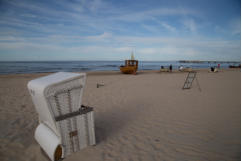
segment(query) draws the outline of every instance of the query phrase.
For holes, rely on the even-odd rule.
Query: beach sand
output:
[[[208,73],[207,70],[202,70],[197,73],[197,77],[201,90],[195,80],[190,90],[182,90],[187,73],[161,73],[154,71],[144,72],[140,72],[136,75],[124,75],[117,72],[93,72],[88,74],[83,97],[83,104],[94,107],[97,145],[86,148],[64,159],[66,161],[146,161],[177,160],[181,161],[186,160],[216,161],[231,160],[240,160],[241,134],[241,71],[237,69],[233,70],[224,70],[217,73]],[[44,161],[48,160],[42,154],[39,146],[34,139],[34,131],[38,123],[38,117],[27,89],[27,82],[33,79],[48,74],[20,74],[16,75],[0,75],[0,161]],[[96,83],[104,83],[104,86],[97,88]]]

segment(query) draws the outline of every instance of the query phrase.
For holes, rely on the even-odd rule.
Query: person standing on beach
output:
[[[170,71],[171,73],[172,71],[172,67],[171,63],[169,67]]]

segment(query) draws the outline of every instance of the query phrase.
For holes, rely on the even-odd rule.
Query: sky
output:
[[[0,61],[23,61],[62,60],[123,60],[129,58],[132,51],[134,52],[135,58],[139,60],[156,61],[183,60],[208,60],[231,61],[241,61],[241,0],[134,0],[27,0],[0,0]]]

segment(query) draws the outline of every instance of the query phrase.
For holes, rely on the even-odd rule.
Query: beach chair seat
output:
[[[39,116],[39,125],[36,129],[35,134],[35,138],[42,148],[52,161],[56,160],[56,154],[57,149],[62,149],[62,153],[61,158],[65,157],[75,152],[80,150],[89,145],[94,145],[95,143],[94,121],[93,108],[81,106],[83,90],[85,83],[86,77],[85,73],[76,74],[78,73],[60,72],[57,73],[53,74],[33,80],[28,83],[28,88],[30,93],[37,112]]]
[[[167,72],[171,71],[167,68],[164,68],[160,69],[160,72]]]
[[[218,72],[218,68],[214,67],[211,67],[209,70],[209,72],[213,72],[214,73]]]
[[[179,69],[180,72],[192,72],[194,70],[190,67],[185,68]]]

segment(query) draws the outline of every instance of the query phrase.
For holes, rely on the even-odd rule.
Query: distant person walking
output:
[[[172,65],[169,66],[170,72],[172,72]]]

